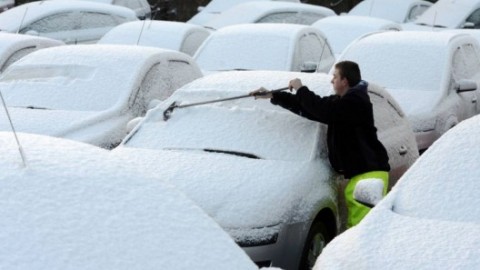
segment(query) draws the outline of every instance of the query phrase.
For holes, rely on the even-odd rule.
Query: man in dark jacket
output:
[[[336,94],[325,97],[320,97],[303,85],[299,79],[295,79],[289,82],[289,90],[295,90],[296,94],[285,93],[263,94],[264,88],[251,93],[258,98],[270,98],[272,104],[278,105],[308,119],[328,125],[327,140],[330,163],[337,172],[343,174],[346,179],[350,179],[345,191],[345,195],[348,211],[348,219],[347,226],[351,227],[357,224],[368,212],[370,208],[354,200],[353,195],[356,184],[361,180],[374,178],[383,180],[385,194],[388,186],[388,172],[390,168],[386,149],[377,138],[377,130],[374,124],[373,108],[367,91],[368,83],[361,80],[360,69],[356,63],[347,61],[336,64],[332,82]]]

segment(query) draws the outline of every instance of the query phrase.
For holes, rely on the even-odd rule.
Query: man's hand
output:
[[[297,78],[292,80],[289,83],[289,88],[291,91],[294,90],[296,91],[303,86],[301,80]]]
[[[271,92],[265,88],[263,87],[260,88],[250,93],[251,96],[255,97],[255,99],[271,99],[273,96]]]

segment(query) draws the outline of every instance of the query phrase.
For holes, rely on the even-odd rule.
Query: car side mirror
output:
[[[457,92],[457,93],[473,91],[477,90],[478,86],[476,81],[472,80],[460,80],[455,83],[455,89]]]
[[[205,8],[205,6],[198,6],[197,11],[200,12],[204,10]]]
[[[127,123],[126,129],[126,133],[129,134],[141,121],[145,118],[143,117],[139,117],[135,118],[131,120]]]
[[[475,23],[471,22],[466,22],[463,26],[464,29],[475,29]]]
[[[150,110],[154,108],[160,104],[161,103],[163,102],[157,99],[153,99],[149,102],[147,110]]]
[[[380,179],[366,179],[364,180],[360,180],[356,185],[354,191],[354,199],[358,202],[372,208],[382,200],[383,198],[384,182]]]
[[[313,73],[317,70],[318,66],[319,65],[315,62],[311,61],[306,61],[308,62],[304,62],[301,68],[301,72],[309,73]]]

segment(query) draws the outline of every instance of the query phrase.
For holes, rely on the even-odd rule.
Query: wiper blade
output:
[[[248,153],[240,152],[236,151],[232,151],[213,149],[203,149],[203,151],[211,153],[219,153],[233,155],[247,158],[254,159],[262,159],[256,155]]]
[[[39,110],[51,110],[51,109],[44,107],[42,107],[31,105],[27,106],[14,106],[14,108],[22,108],[26,109]]]

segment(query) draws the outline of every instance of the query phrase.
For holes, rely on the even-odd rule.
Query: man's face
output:
[[[338,69],[337,70],[336,68],[331,82],[333,85],[334,90],[337,95],[343,96],[349,88],[348,81],[346,78],[342,78]]]

